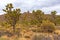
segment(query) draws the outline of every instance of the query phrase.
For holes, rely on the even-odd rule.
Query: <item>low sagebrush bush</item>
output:
[[[41,30],[44,32],[52,32],[56,30],[55,24],[47,20],[45,21],[43,21],[41,25]]]

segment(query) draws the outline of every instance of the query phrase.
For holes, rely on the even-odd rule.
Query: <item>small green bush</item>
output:
[[[42,20],[41,29],[44,33],[45,32],[50,32],[51,33],[56,30],[55,24],[47,20],[43,21]]]

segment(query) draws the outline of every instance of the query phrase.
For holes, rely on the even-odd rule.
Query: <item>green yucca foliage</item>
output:
[[[18,20],[19,22],[20,11],[22,10],[18,9],[13,9],[12,10],[13,6],[11,3],[6,5],[6,9],[3,9],[4,12],[6,12],[5,17],[6,20],[5,21],[13,27],[13,32],[15,32],[15,26],[17,22]]]

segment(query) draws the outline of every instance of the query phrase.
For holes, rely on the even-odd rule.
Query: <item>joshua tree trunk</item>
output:
[[[15,24],[13,27],[13,33],[15,33]]]

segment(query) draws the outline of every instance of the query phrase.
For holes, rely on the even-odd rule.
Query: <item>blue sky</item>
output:
[[[58,15],[60,12],[60,0],[0,0],[0,14],[1,14],[5,13],[2,11],[3,7],[4,9],[6,4],[11,3],[13,4],[15,8],[20,8],[22,12],[28,11],[29,10],[30,11],[39,9],[44,11],[42,12],[49,13],[52,11],[56,10]]]

